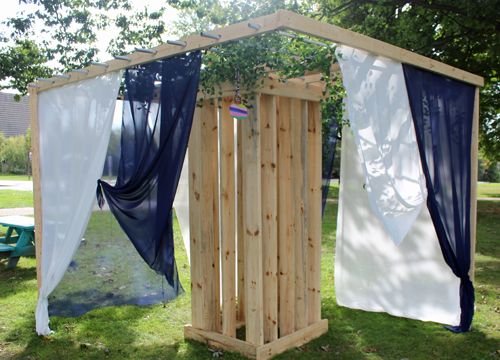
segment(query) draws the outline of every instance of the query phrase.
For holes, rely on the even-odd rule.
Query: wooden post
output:
[[[253,108],[248,110],[248,116],[243,123],[242,130],[243,158],[243,180],[244,184],[243,195],[243,217],[245,252],[246,257],[245,262],[246,299],[246,341],[255,345],[264,345],[263,320],[263,280],[262,235],[261,198],[261,150],[260,127],[260,94],[255,94],[256,100],[252,102]]]
[[[240,322],[245,322],[246,317],[245,316],[246,307],[245,296],[245,255],[243,219],[243,171],[242,148],[242,121],[238,121],[237,124],[237,240],[238,244],[237,248],[238,274],[238,304],[237,317]]]
[[[278,338],[278,317],[277,260],[277,209],[277,166],[276,97],[269,95],[261,95],[261,123],[260,127],[261,141],[262,203],[262,231],[263,253],[264,295],[264,343],[268,343]]]
[[[471,245],[471,258],[469,274],[471,281],[474,281],[475,273],[475,260],[476,238],[477,216],[477,191],[478,169],[478,143],[479,121],[479,102],[480,94],[479,87],[476,87],[475,96],[472,131],[471,154],[471,197],[470,220],[470,227],[471,235],[470,239]]]
[[[222,257],[221,261],[222,275],[222,312],[222,334],[231,337],[236,337],[236,283],[235,278],[236,274],[235,259],[236,254],[235,243],[235,167],[234,144],[234,119],[230,116],[229,111],[230,106],[234,99],[227,97],[223,99],[220,115],[220,173],[221,215],[221,247]]]
[[[196,328],[211,331],[217,331],[215,305],[218,301],[219,295],[215,291],[215,281],[220,281],[215,276],[215,260],[214,239],[213,177],[212,170],[212,134],[213,118],[216,114],[216,107],[211,106],[207,100],[202,108],[197,108],[194,115],[189,147],[190,211],[191,259],[191,272],[192,326]]]
[[[220,229],[219,218],[220,218],[219,195],[219,151],[218,153],[219,144],[218,117],[216,113],[212,117],[212,160],[213,182],[213,203],[214,235],[214,274],[215,282],[214,280],[215,303],[215,331],[220,332],[221,325],[220,312]],[[217,111],[215,105],[214,110]]]
[[[322,134],[321,105],[316,102],[308,102],[308,185],[309,189],[308,198],[308,302],[308,325],[321,321],[321,222],[322,210],[321,206],[322,200]]]
[[[307,270],[308,268],[308,216],[307,212],[308,204],[308,179],[307,170],[308,148],[307,140],[308,136],[307,129],[308,124],[307,117],[307,101],[295,99],[292,102],[292,114],[293,168],[293,181],[294,217],[295,229],[294,233],[295,257],[295,331],[305,328],[308,324],[308,316],[307,312],[308,306],[308,280]]]
[[[293,191],[293,163],[292,140],[291,109],[291,98],[279,97],[278,110],[278,141],[279,145],[278,156],[278,210],[279,214],[278,221],[278,255],[279,259],[278,266],[279,292],[279,328],[281,337],[291,334],[294,330],[295,286],[295,249],[293,244],[294,232],[294,223],[293,214],[294,210]]]
[[[40,158],[39,139],[38,116],[38,101],[36,88],[30,87],[28,90],[30,96],[29,100],[30,104],[30,118],[31,138],[32,160],[33,186],[34,209],[35,221],[35,244],[36,258],[37,262],[36,267],[38,291],[38,295],[40,295],[40,289],[42,285],[42,278],[41,274],[42,258],[43,229],[42,218],[41,189],[40,172]]]

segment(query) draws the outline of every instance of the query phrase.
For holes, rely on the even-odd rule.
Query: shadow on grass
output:
[[[497,267],[500,261],[499,239],[496,233],[500,223],[500,217],[496,207],[487,212],[488,220],[479,215],[478,238],[478,249],[480,253],[477,265],[484,268],[478,278],[485,287],[476,289],[476,299],[483,301],[481,297],[485,294],[486,304],[479,303],[471,331],[463,334],[456,334],[446,330],[439,324],[396,317],[383,313],[374,313],[337,306],[333,284],[333,271],[335,251],[336,204],[327,204],[324,226],[323,259],[322,317],[329,320],[329,332],[298,349],[292,349],[274,358],[277,359],[397,359],[425,360],[434,359],[499,360],[500,356],[494,353],[500,349],[500,314],[492,312],[493,306],[499,306],[500,282]],[[6,323],[7,330],[0,330],[0,342],[13,342],[0,353],[0,358],[25,359],[121,359],[214,359],[206,344],[183,339],[183,325],[190,321],[189,291],[177,299],[164,305],[110,307],[94,310],[75,319],[52,317],[50,327],[56,332],[47,339],[36,335],[34,314],[36,290],[33,262],[25,262],[15,271],[0,269],[0,282],[16,282],[11,277],[21,276],[27,284],[28,291],[18,292],[19,296],[1,294],[0,325]],[[13,302],[29,292],[32,299],[23,307],[18,305],[17,312],[7,314],[18,319],[13,325],[4,319],[7,300]],[[247,359],[239,354],[224,352],[223,359]],[[493,208],[485,203],[487,209]]]

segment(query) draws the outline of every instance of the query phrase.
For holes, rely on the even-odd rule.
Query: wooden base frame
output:
[[[186,325],[184,329],[185,338],[196,340],[206,343],[211,347],[218,348],[229,351],[237,352],[254,359],[261,360],[266,360],[277,354],[281,353],[291,348],[300,346],[322,335],[328,331],[328,321],[325,319],[308,326],[291,334],[285,336],[267,344],[258,346],[242,340],[216,333],[194,328],[190,325]]]

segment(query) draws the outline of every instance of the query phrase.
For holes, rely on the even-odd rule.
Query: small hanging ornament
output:
[[[239,70],[236,66],[235,73],[235,103],[230,106],[229,112],[231,117],[241,120],[246,118],[248,114],[248,109],[242,104],[241,103],[241,99],[239,91],[240,81],[240,75]]]

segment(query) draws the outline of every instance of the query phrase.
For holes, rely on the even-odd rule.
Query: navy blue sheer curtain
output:
[[[323,123],[323,133],[324,141],[323,139],[322,158],[322,217],[324,214],[325,208],[329,190],[333,169],[334,164],[337,141],[338,129],[339,126],[337,121],[333,117],[327,121]]]
[[[102,208],[105,197],[114,216],[141,256],[150,267],[158,273],[164,275],[176,294],[183,292],[178,276],[174,254],[172,220],[172,207],[189,139],[196,100],[201,60],[201,55],[199,51],[140,66],[127,70],[125,76],[125,90],[121,145],[121,155],[116,185],[112,186],[104,182],[98,181],[97,194],[99,204]]]
[[[471,326],[474,310],[474,290],[469,274],[471,259],[470,217],[471,163],[471,140],[475,93],[473,86],[404,64],[403,68],[416,134],[422,164],[425,176],[428,193],[427,205],[437,234],[445,261],[460,280],[460,295],[461,317],[459,326],[446,328],[456,332],[467,332]]]

